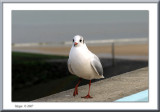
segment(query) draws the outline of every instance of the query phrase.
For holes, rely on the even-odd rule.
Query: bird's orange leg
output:
[[[88,98],[86,99],[90,98],[94,98],[90,96],[90,92],[91,80],[90,80],[89,84],[89,88],[88,95],[80,98]]]
[[[74,89],[73,96],[79,95],[78,94],[78,86],[80,83],[82,79],[80,78],[76,86],[75,87],[75,91]]]

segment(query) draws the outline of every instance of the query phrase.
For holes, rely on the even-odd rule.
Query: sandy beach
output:
[[[12,51],[30,52],[40,53],[45,54],[51,54],[64,55],[68,55],[70,50],[71,46],[25,46],[27,47],[24,46],[20,47],[12,47]],[[114,49],[115,51],[115,55],[124,56],[124,55],[127,56],[135,55],[142,56],[148,56],[148,44],[123,44],[119,45],[115,45]],[[112,50],[112,46],[110,45],[97,45],[95,46],[92,45],[88,46],[89,50],[96,54],[111,54]]]

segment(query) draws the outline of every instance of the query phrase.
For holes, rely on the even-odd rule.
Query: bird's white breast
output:
[[[82,78],[87,79],[93,79],[96,74],[92,67],[90,63],[91,58],[92,60],[93,55],[89,50],[82,47],[72,47],[70,52],[69,57],[71,63],[71,67],[75,75],[76,75]]]

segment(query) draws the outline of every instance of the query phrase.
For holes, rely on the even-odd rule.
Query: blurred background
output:
[[[149,18],[148,11],[131,11],[133,10],[125,11],[107,11],[101,10],[97,11],[95,10],[89,11],[71,10],[65,11],[61,10],[53,11],[50,10],[46,11],[29,11],[25,10],[19,11],[14,10],[12,13],[12,101],[29,101],[46,96],[60,92],[74,87],[78,80],[78,77],[70,74],[67,67],[67,63],[68,57],[72,42],[73,37],[76,35],[82,35],[89,49],[99,57],[102,63],[105,77],[106,78],[112,77],[117,75],[144,67],[148,66],[148,52],[149,22]],[[79,85],[83,85],[89,82],[85,80]],[[94,82],[99,80],[93,80]]]

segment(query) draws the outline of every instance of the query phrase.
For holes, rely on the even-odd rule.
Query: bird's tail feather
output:
[[[102,74],[101,78],[105,78]]]

